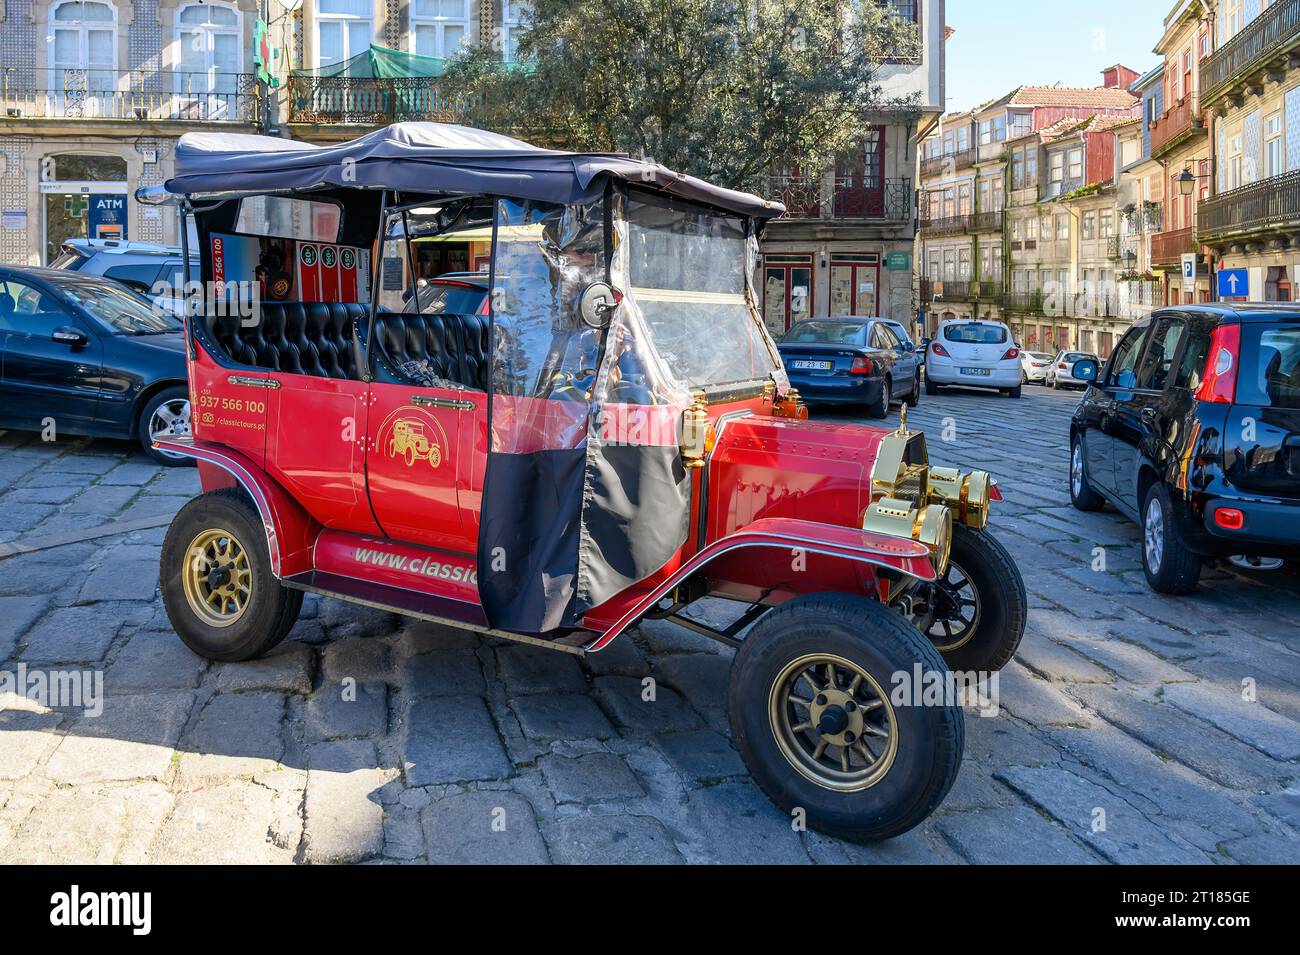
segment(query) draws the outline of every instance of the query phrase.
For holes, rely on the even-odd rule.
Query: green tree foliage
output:
[[[865,0],[534,0],[530,28],[519,41],[519,67],[504,70],[492,41],[468,52],[451,64],[447,81],[473,103],[469,123],[548,145],[575,150],[625,152],[731,187],[765,191],[767,175],[794,160],[804,172],[826,168],[839,154],[860,140],[863,127],[884,111],[914,109],[914,101],[887,98],[881,89],[882,63],[913,59],[919,47],[915,26],[892,17],[893,4]]]

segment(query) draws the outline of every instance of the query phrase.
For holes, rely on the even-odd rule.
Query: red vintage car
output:
[[[261,137],[185,135],[176,153],[176,176],[146,200],[177,200],[196,226],[204,284],[201,305],[187,323],[193,437],[158,444],[197,459],[204,492],[179,511],[162,548],[161,589],[172,625],[191,650],[215,661],[254,659],[286,637],[307,591],[575,654],[596,653],[644,618],[667,619],[736,648],[728,702],[734,739],[757,782],[786,811],[802,810],[813,828],[857,840],[883,839],[914,827],[941,802],[956,777],[964,744],[963,710],[951,696],[924,702],[898,690],[921,674],[996,670],[1008,661],[1022,636],[1027,604],[1015,563],[984,528],[995,489],[987,474],[930,467],[923,434],[808,420],[759,316],[753,284],[759,230],[782,206],[625,157],[557,152],[463,127],[407,122],[338,146],[316,147]],[[704,596],[735,601],[735,623],[712,628],[683,612]],[[454,264],[460,275],[429,285],[426,273]]]

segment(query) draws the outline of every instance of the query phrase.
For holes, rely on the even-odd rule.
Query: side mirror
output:
[[[78,347],[86,345],[89,340],[86,334],[78,329],[68,326],[62,326],[55,329],[52,333],[51,337],[53,341],[62,343],[74,347]]]
[[[916,348],[915,344],[910,341],[903,341],[902,344],[903,350],[906,352],[914,352]]]
[[[592,329],[600,329],[607,326],[623,297],[622,293],[605,282],[593,282],[582,290],[579,301],[579,310],[582,321]]]
[[[1091,382],[1095,382],[1099,370],[1097,362],[1090,359],[1083,359],[1074,363],[1072,374],[1074,378],[1082,381]]]

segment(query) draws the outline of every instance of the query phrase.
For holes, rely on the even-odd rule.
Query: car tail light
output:
[[[945,357],[949,357],[949,355],[945,348],[940,343],[932,343],[931,347],[933,354]]]
[[[1215,328],[1211,341],[1202,383],[1196,395],[1199,400],[1215,403],[1234,403],[1238,362],[1240,351],[1240,324],[1221,324]]]
[[[872,361],[868,358],[860,356],[853,358],[849,373],[855,375],[868,375],[872,373],[874,367]]]
[[[1226,529],[1235,530],[1241,529],[1244,525],[1244,515],[1241,510],[1234,508],[1220,508],[1214,513],[1215,522],[1220,526]]]
[[[1014,359],[1018,359],[1020,354],[1019,350],[1013,346],[1007,350],[1002,357],[1002,360]]]
[[[1066,363],[1059,363],[1057,367],[1062,370],[1066,369],[1068,367]]]

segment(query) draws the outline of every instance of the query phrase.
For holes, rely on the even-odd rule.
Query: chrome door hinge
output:
[[[267,378],[259,378],[247,376],[236,375],[232,375],[227,378],[229,384],[234,385],[274,389],[280,388],[280,382]]]
[[[467,400],[417,395],[412,395],[409,401],[414,405],[420,407],[440,408],[467,411],[474,410],[475,406],[474,402]]]

